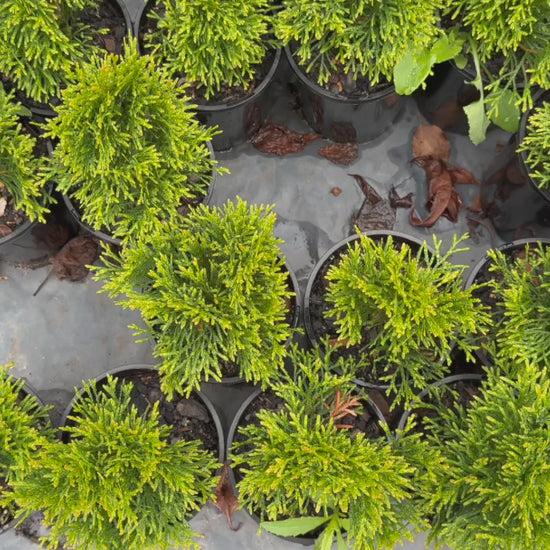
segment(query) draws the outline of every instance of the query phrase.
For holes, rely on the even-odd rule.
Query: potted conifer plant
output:
[[[12,483],[23,475],[25,468],[38,449],[48,441],[54,439],[54,432],[50,425],[48,409],[42,403],[24,380],[15,378],[9,371],[12,365],[2,365],[0,369],[0,517],[0,533],[16,523],[16,518],[19,514],[19,510],[13,499]]]
[[[199,387],[202,381],[237,375],[250,382],[266,384],[270,376],[284,366],[286,347],[296,321],[297,309],[292,299],[295,293],[279,249],[280,240],[273,235],[275,219],[273,207],[251,206],[239,199],[235,204],[229,201],[222,207],[209,208],[201,204],[175,227],[162,226],[143,240],[123,250],[121,255],[104,254],[105,266],[96,268],[96,278],[105,281],[104,289],[124,307],[140,311],[149,328],[137,332],[155,341],[154,355],[160,358],[159,370],[162,376],[162,389],[170,398],[174,392],[186,393]]]
[[[61,430],[70,437],[68,443],[54,441],[44,445],[36,455],[30,458],[26,474],[14,484],[14,500],[26,515],[35,510],[43,510],[45,524],[50,530],[45,542],[56,548],[62,540],[71,547],[99,550],[122,548],[129,550],[150,550],[182,545],[199,549],[200,545],[193,540],[194,533],[188,522],[190,516],[212,496],[217,483],[216,471],[219,466],[213,453],[202,448],[199,440],[170,440],[171,426],[160,422],[158,402],[142,412],[133,403],[132,392],[133,384],[110,377],[100,389],[94,381],[85,383],[69,417],[71,423]]]
[[[363,142],[377,137],[390,126],[401,111],[402,103],[392,84],[394,67],[406,51],[419,48],[430,49],[443,33],[438,26],[440,2],[431,0],[422,2],[398,2],[389,7],[383,3],[366,0],[284,0],[274,19],[275,34],[285,47],[285,51],[296,76],[299,95],[305,118],[313,130],[335,141],[344,142]]]
[[[330,356],[315,349],[306,352],[292,346],[290,354],[293,365],[293,374],[281,373],[272,383],[271,388],[282,404],[276,408],[259,410],[256,415],[244,414],[233,423],[229,437],[232,445],[229,457],[241,505],[261,520],[261,528],[281,536],[296,536],[313,533],[317,540],[315,548],[331,548],[335,538],[339,548],[369,549],[374,548],[391,548],[404,539],[411,539],[416,528],[425,527],[424,510],[419,506],[416,491],[422,490],[424,476],[432,476],[431,469],[437,467],[438,459],[417,435],[403,434],[398,440],[392,436],[370,407],[366,394],[356,393],[353,379],[355,366],[352,358],[339,358],[340,373],[335,374]],[[367,434],[367,419],[372,417],[379,430]],[[245,416],[251,420],[244,423]]]
[[[149,56],[139,57],[135,40],[128,40],[123,56],[111,55],[103,58],[96,56],[76,70],[73,82],[63,91],[63,103],[59,108],[57,117],[48,121],[46,128],[48,136],[58,141],[48,170],[75,217],[101,238],[118,244],[137,238],[140,233],[147,234],[157,225],[170,222],[191,207],[205,199],[213,178],[215,162],[208,146],[214,132],[198,123],[188,99],[179,95],[174,82]]]
[[[45,255],[46,250],[40,250],[34,241],[33,231],[37,223],[45,223],[51,201],[51,186],[44,177],[47,153],[47,141],[41,137],[37,128],[29,120],[30,112],[20,104],[15,102],[13,92],[6,94],[0,86],[0,160],[2,185],[0,189],[0,255],[4,260],[17,261],[28,261]]]
[[[280,50],[275,48],[271,25],[273,8],[269,0],[227,0],[221,5],[215,0],[150,0],[136,20],[136,34],[140,39],[143,49],[157,59],[180,83],[185,85],[185,93],[191,96],[196,105],[199,120],[207,125],[218,127],[223,131],[212,139],[214,150],[227,150],[253,136],[266,119],[271,101],[268,91],[269,85],[273,79],[281,56]]]
[[[545,201],[550,203],[550,161],[548,153],[550,149],[550,95],[545,90],[535,95],[533,108],[525,112],[522,118],[518,136],[518,146],[517,151],[520,156],[520,165],[525,171],[526,179]]]
[[[433,510],[430,537],[437,544],[460,550],[547,548],[550,543],[550,520],[546,511],[549,506],[549,464],[548,421],[550,413],[550,380],[547,369],[530,363],[523,365],[499,362],[494,369],[488,369],[488,380],[482,387],[481,395],[473,401],[467,411],[460,407],[454,410],[443,409],[433,421],[429,436],[430,444],[437,448],[442,459],[442,467],[435,472],[433,487],[428,485],[428,508]],[[504,377],[503,372],[516,372],[518,377]]]
[[[67,84],[70,72],[93,54],[109,49],[111,43],[121,39],[129,28],[129,18],[124,4],[120,4],[115,0],[4,0],[0,6],[0,71],[4,85],[17,91],[20,100],[25,101],[33,111],[50,116],[56,114],[52,103],[58,103],[61,89]],[[111,25],[110,29],[100,27],[105,24]],[[105,36],[108,31],[111,35],[106,42]]]
[[[434,234],[432,251],[424,241],[419,247],[391,234],[373,232],[364,234],[360,233],[338,244],[320,260],[310,276],[305,295],[305,316],[306,330],[313,343],[328,335],[331,339],[331,345],[338,347],[345,353],[352,353],[369,368],[359,376],[370,385],[386,384],[385,389],[393,395],[392,408],[401,402],[407,405],[416,393],[449,373],[453,348],[463,351],[469,360],[473,360],[472,351],[477,347],[476,336],[487,331],[488,316],[479,300],[473,296],[473,288],[462,290],[462,276],[466,266],[453,264],[449,259],[464,249],[459,246],[467,236],[455,237],[447,252],[442,252],[442,243]]]

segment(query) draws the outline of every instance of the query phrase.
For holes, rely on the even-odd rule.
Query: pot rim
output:
[[[396,93],[394,83],[388,82],[387,88],[375,91],[369,94],[351,98],[332,93],[328,90],[316,83],[314,80],[310,79],[296,61],[288,44],[284,49],[287,59],[291,67],[302,83],[312,90],[325,98],[343,103],[354,104],[361,104],[379,100],[380,99]]]
[[[219,463],[223,463],[225,456],[225,441],[220,417],[210,399],[201,390],[193,390],[192,394],[196,394],[208,410],[209,414],[214,422],[218,438],[218,454],[217,459]],[[90,379],[99,382],[105,381],[109,375],[118,378],[124,378],[125,373],[129,374],[141,371],[158,372],[157,366],[153,364],[136,363],[134,364],[122,365],[112,368],[97,376]],[[82,383],[75,391],[72,398],[65,408],[60,421],[59,427],[61,428],[65,426],[71,413],[75,403],[82,394],[84,387]],[[66,442],[63,437],[64,433],[60,429],[58,436],[60,440]]]
[[[201,105],[194,103],[194,107],[197,111],[210,112],[229,111],[243,106],[253,101],[261,94],[265,91],[273,79],[279,65],[282,55],[282,48],[270,49],[275,52],[274,60],[268,72],[257,88],[243,97],[233,102],[227,103],[215,103],[211,102]],[[140,29],[143,23],[142,19],[147,11],[155,4],[165,0],[145,0],[141,5],[137,13],[133,27],[133,33],[138,41],[138,49],[143,56],[143,48],[140,39]]]
[[[485,375],[477,373],[462,373],[448,376],[436,381],[420,392],[415,400],[411,402],[409,407],[404,411],[399,420],[396,430],[399,438],[399,433],[405,426],[409,417],[414,411],[414,406],[421,404],[424,397],[429,394],[432,388],[450,384],[459,381],[477,381],[481,382],[487,379]]]
[[[550,90],[537,90],[533,97],[533,108],[524,112],[521,117],[519,130],[516,134],[515,147],[516,152],[523,141],[527,133],[527,127],[530,115],[531,115],[539,102],[543,103],[550,102]],[[520,166],[526,175],[530,185],[540,197],[541,197],[548,203],[550,203],[550,189],[544,189],[540,188],[531,176],[531,169],[527,163],[527,154],[524,150],[518,153]]]

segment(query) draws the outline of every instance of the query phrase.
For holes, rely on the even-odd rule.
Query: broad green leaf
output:
[[[435,42],[431,51],[434,59],[437,64],[457,57],[460,53],[462,49],[464,41],[455,37],[451,37],[444,35]]]
[[[454,62],[457,67],[457,68],[462,69],[466,68],[467,63],[467,57],[461,54],[459,54],[454,57]]]
[[[337,550],[349,550],[347,545],[340,531],[337,531],[336,535],[337,541]]]
[[[26,107],[22,105],[19,105],[18,108],[18,115],[21,116],[26,117],[30,117],[32,116],[32,112]]]
[[[267,531],[279,536],[297,536],[305,534],[315,529],[328,522],[330,518],[305,516],[305,517],[286,519],[288,520],[270,521],[261,522],[259,526]]]
[[[486,136],[486,132],[490,122],[487,116],[486,116],[484,103],[481,99],[464,107],[465,112],[469,123],[469,136],[473,144],[477,145],[484,141]]]
[[[435,60],[431,52],[423,51],[412,52],[408,51],[394,67],[394,84],[397,93],[403,95],[409,95],[417,89],[426,79],[430,72]]]
[[[511,90],[505,90],[498,93],[498,99],[493,109],[491,109],[489,117],[491,121],[504,130],[510,132],[517,132],[519,125],[521,114],[519,107],[516,104],[516,96]]]
[[[330,526],[323,531],[323,532],[318,538],[315,543],[314,550],[331,550],[332,544],[333,542],[334,528]]]

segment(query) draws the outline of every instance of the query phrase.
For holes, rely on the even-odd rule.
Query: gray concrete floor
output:
[[[250,144],[243,144],[226,153],[217,153],[216,158],[232,173],[217,178],[210,204],[220,205],[238,196],[252,203],[274,204],[278,219],[275,233],[284,240],[282,251],[296,274],[303,292],[310,272],[320,256],[334,244],[351,233],[350,219],[360,207],[364,197],[350,173],[362,174],[384,198],[393,185],[401,196],[414,191],[419,205],[425,201],[426,185],[423,171],[410,165],[412,136],[420,120],[415,102],[408,98],[403,114],[392,128],[375,141],[361,145],[359,159],[350,167],[338,166],[319,156],[317,152],[327,141],[315,141],[300,154],[277,157],[257,152]],[[98,294],[101,285],[88,278],[80,283],[69,283],[51,278],[36,297],[31,295],[47,273],[48,267],[33,270],[20,268],[5,263],[0,266],[0,307],[3,329],[0,333],[0,363],[15,361],[14,373],[27,379],[45,402],[56,405],[57,418],[82,380],[94,377],[116,366],[135,363],[154,363],[151,345],[135,343],[129,324],[141,322],[139,316],[114,305],[105,294]],[[201,537],[201,546],[207,550],[296,550],[302,546],[288,542],[267,533],[257,534],[258,526],[244,511],[236,512],[236,522],[243,524],[237,532],[229,530],[223,516],[210,503],[191,522]],[[475,148],[465,135],[448,133],[452,143],[451,163],[467,168],[480,180],[484,177],[498,152],[508,142],[509,134],[492,129],[486,142]],[[205,392],[211,398],[220,414],[225,433],[239,405],[254,389],[247,385],[227,386],[206,383]],[[408,209],[398,209],[395,228],[424,238],[435,233],[448,244],[454,235],[461,235],[468,230],[465,210],[461,213],[457,224],[441,218],[432,229],[414,228],[410,225]],[[279,82],[270,122],[287,125],[294,131],[310,131],[298,113],[292,110],[285,86]],[[459,262],[472,266],[493,243],[489,231],[482,231],[477,242],[469,240],[470,251],[461,255]],[[0,535],[0,550],[34,550],[39,547],[12,530]],[[467,206],[478,191],[474,185],[464,185],[459,190]],[[403,548],[410,550],[426,549],[425,534],[420,534],[413,543],[406,543]],[[134,18],[141,0],[129,0],[130,14]],[[337,197],[330,192],[337,186],[343,191]],[[503,242],[497,235],[495,245]]]

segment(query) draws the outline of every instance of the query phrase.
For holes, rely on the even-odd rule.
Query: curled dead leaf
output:
[[[318,150],[319,154],[330,161],[336,164],[350,165],[358,159],[359,149],[357,143],[335,143],[323,147]]]
[[[272,124],[269,124],[259,129],[251,140],[252,145],[258,150],[262,152],[276,154],[280,156],[292,153],[296,153],[300,152],[313,141],[321,137],[320,134],[312,133],[302,134],[295,132],[284,126]]]
[[[425,157],[429,157],[447,162],[449,160],[451,149],[451,144],[442,129],[435,125],[426,125],[420,124],[413,135],[412,146],[413,157],[418,158]]]
[[[225,516],[231,530],[236,531],[240,528],[241,524],[236,527],[233,526],[232,518],[232,514],[238,509],[239,505],[237,497],[229,480],[229,467],[225,461],[221,475],[220,480],[214,492],[215,497],[214,504]]]

